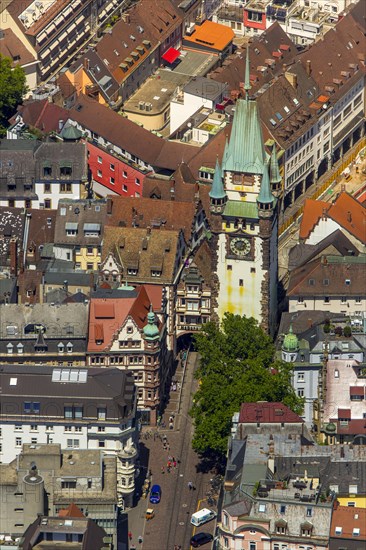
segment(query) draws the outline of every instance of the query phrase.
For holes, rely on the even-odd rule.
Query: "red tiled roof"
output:
[[[114,318],[115,316],[114,304],[106,301],[103,301],[105,302],[95,304],[95,310],[94,312],[95,318],[102,319],[107,319]]]
[[[271,403],[265,402],[258,402],[256,403],[243,403],[241,406],[239,419],[239,423],[303,423],[304,420],[282,403],[278,402]]]
[[[366,434],[366,419],[354,419],[349,421],[347,425],[341,425],[339,421],[336,422],[337,426],[337,434],[342,434],[357,435]]]
[[[323,213],[328,211],[331,205],[323,201],[308,199],[305,200],[303,215],[301,220],[299,238],[302,239],[307,239],[310,235],[312,231],[322,217]]]
[[[330,533],[330,538],[343,539],[353,539],[355,543],[359,543],[361,547],[365,545],[361,542],[366,540],[366,508],[342,506],[338,506],[333,509],[332,519]],[[354,529],[360,529],[359,533],[355,536]],[[339,546],[347,546],[341,543],[339,540]],[[342,528],[342,532],[339,535],[339,528]],[[331,546],[335,547],[331,542]]]
[[[18,106],[18,111],[22,116],[25,123],[46,133],[53,131],[59,132],[59,121],[62,120],[66,122],[68,115],[68,111],[53,103],[49,103],[47,99],[40,101],[34,101],[28,102],[19,107]],[[14,116],[13,118],[10,120],[14,120]]]
[[[82,518],[86,517],[84,515],[78,507],[73,503],[72,503],[65,509],[61,509],[59,512],[59,517]]]
[[[329,216],[341,226],[363,243],[366,244],[366,209],[362,204],[349,194],[345,192],[342,192],[328,211]]]

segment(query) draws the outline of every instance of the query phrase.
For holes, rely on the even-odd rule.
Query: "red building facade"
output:
[[[244,10],[243,17],[244,27],[251,29],[257,29],[261,31],[266,30],[266,13],[261,9],[257,7],[251,8],[249,4]]]
[[[88,166],[91,174],[93,190],[97,196],[105,196],[112,193],[123,196],[132,196],[137,197],[142,196],[143,184],[145,177],[152,172],[139,167],[138,169],[136,164],[129,163],[127,159],[124,161],[116,157],[102,148],[88,142],[87,146],[88,152]]]

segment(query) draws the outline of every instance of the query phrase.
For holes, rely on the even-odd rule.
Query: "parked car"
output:
[[[150,498],[151,499],[149,499],[151,503],[156,504],[160,502],[161,498],[161,487],[158,485],[153,485],[151,489]]]
[[[193,548],[197,548],[212,541],[214,536],[209,533],[202,532],[196,534],[191,538],[190,543]]]

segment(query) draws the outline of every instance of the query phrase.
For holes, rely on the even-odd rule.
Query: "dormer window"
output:
[[[152,270],[151,272],[151,276],[154,277],[160,277],[161,275],[161,271],[156,270]]]
[[[13,352],[13,345],[10,343],[8,343],[7,346],[7,352],[8,354],[12,354]]]
[[[49,164],[47,164],[43,166],[43,176],[46,177],[51,177],[52,175],[52,166]]]
[[[19,343],[17,346],[17,353],[19,354],[23,354],[24,348],[23,344]]]
[[[67,351],[68,353],[72,353],[73,351],[73,344],[70,342],[68,342],[66,346]]]
[[[58,347],[58,353],[64,353],[64,344],[60,342],[57,347]]]
[[[135,275],[133,276],[137,275],[138,270],[136,269],[130,268],[129,267],[127,271],[128,275]]]
[[[63,177],[70,177],[72,174],[72,165],[71,163],[63,162],[60,166],[60,176]]]
[[[67,222],[65,225],[66,236],[76,236],[78,231],[78,223],[72,222]]]
[[[98,237],[100,236],[101,226],[99,223],[85,223],[83,228],[85,237]]]

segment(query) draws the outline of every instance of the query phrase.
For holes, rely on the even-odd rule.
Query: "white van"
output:
[[[199,526],[215,518],[217,514],[217,513],[211,510],[207,509],[203,509],[191,515],[191,523],[195,526]]]

